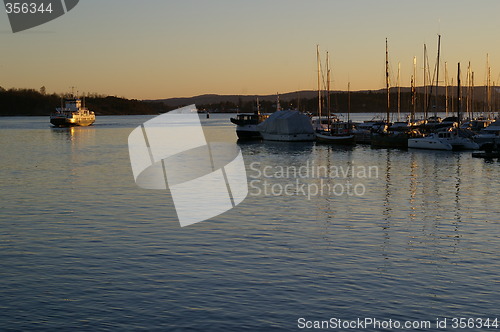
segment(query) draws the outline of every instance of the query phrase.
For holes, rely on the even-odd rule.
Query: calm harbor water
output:
[[[0,299],[0,330],[47,330],[280,331],[299,330],[299,319],[316,320],[371,318],[398,321],[432,321],[448,318],[446,330],[453,330],[451,319],[455,317],[499,319],[500,265],[497,258],[500,250],[499,162],[472,158],[470,152],[400,151],[360,146],[345,148],[307,143],[240,143],[249,179],[255,181],[246,200],[234,209],[212,219],[184,228],[179,227],[171,197],[164,191],[144,190],[135,185],[131,171],[126,139],[131,131],[152,116],[101,116],[91,128],[51,129],[46,118],[0,118]],[[212,141],[236,142],[236,136],[228,115],[212,114],[210,119],[201,118],[207,138]],[[311,168],[324,165],[330,170],[357,170],[348,174],[284,174],[280,171]],[[358,185],[359,193],[352,195],[339,192],[349,184]],[[374,176],[363,176],[358,172],[369,167],[379,170]],[[331,188],[337,184],[337,192],[314,192],[318,188]],[[299,182],[305,188],[314,189],[307,195],[295,186]],[[292,186],[290,191],[282,190],[287,184]]]

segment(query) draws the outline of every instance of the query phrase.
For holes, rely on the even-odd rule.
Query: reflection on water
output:
[[[89,141],[95,139],[95,132],[96,128],[93,126],[88,126],[86,127],[51,127],[51,132],[56,136],[54,137],[59,137],[80,144],[84,144]]]
[[[8,119],[1,131],[0,182],[2,186],[0,205],[0,293],[8,300],[0,304],[0,330],[56,329],[67,330],[146,329],[209,331],[264,331],[272,329],[294,330],[299,317],[315,319],[371,317],[404,320],[410,319],[433,320],[437,317],[493,317],[497,316],[500,267],[496,263],[500,249],[498,193],[500,189],[500,163],[475,159],[467,152],[406,151],[379,149],[361,146],[347,148],[306,143],[239,142],[249,176],[257,173],[250,165],[292,167],[315,165],[346,170],[372,166],[379,168],[378,176],[364,177],[348,172],[338,177],[322,174],[297,179],[303,184],[313,186],[358,183],[366,187],[366,193],[358,196],[323,194],[305,196],[297,189],[272,195],[252,195],[234,209],[212,219],[187,228],[180,228],[170,199],[165,193],[137,188],[131,173],[127,142],[130,131],[151,117],[101,117],[95,126],[85,128],[49,129],[46,117],[33,126],[33,119]],[[202,122],[209,141],[236,142],[236,136],[228,118],[214,114]],[[264,179],[271,185],[282,186],[295,183],[296,177],[274,176]]]

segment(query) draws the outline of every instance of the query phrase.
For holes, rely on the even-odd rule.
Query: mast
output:
[[[491,114],[492,110],[491,103],[491,69],[489,63],[489,54],[487,54],[487,68],[488,72],[487,81],[487,97],[488,113],[488,117],[490,120],[492,116]]]
[[[447,62],[445,62],[445,107],[446,117],[448,117],[449,111],[449,91],[448,93],[449,87],[449,79],[448,75]]]
[[[413,107],[411,117],[411,122],[414,123],[415,123],[416,108],[416,67],[417,63],[416,56],[414,56],[413,61],[413,67],[412,86],[412,105]]]
[[[330,123],[331,116],[330,103],[330,71],[329,54],[327,51],[326,55],[327,61],[327,106],[327,121],[328,131],[331,132]]]
[[[351,104],[350,91],[350,82],[348,82],[348,114],[347,119],[348,129],[348,133],[349,135],[351,131],[350,118]]]
[[[456,115],[455,114],[454,96],[455,98],[453,91],[453,89],[451,89],[451,94],[450,92],[451,96],[450,95],[451,99],[451,108],[452,116]],[[451,87],[455,86],[454,85],[454,80],[452,76],[451,81]]]
[[[437,54],[436,71],[436,85],[435,104],[435,117],[437,117],[438,101],[438,93],[439,75],[440,56],[440,47],[441,35],[438,34],[438,50]]]
[[[320,58],[319,49],[319,45],[317,45],[317,65],[318,75],[317,79],[318,89],[318,114],[320,125],[321,123],[322,104],[321,91],[321,79],[320,81],[321,69]]]
[[[458,102],[457,108],[458,126],[460,129],[461,121],[461,97],[462,99],[461,92],[461,87],[460,74],[461,76],[460,69],[460,62],[458,63],[457,76],[457,104]]]
[[[474,119],[474,73],[472,70],[471,75],[471,120]]]
[[[428,105],[427,94],[428,96],[427,83],[427,53],[426,44],[424,44],[424,57],[423,62],[424,60],[423,69],[423,77],[424,97],[424,101],[423,105],[424,119],[427,120],[428,116],[427,111]]]
[[[466,112],[469,119],[472,120],[470,102],[471,104],[471,67],[470,62],[469,60],[467,71],[467,87],[466,106]]]
[[[385,65],[386,69],[386,81],[387,101],[387,119],[386,121],[388,126],[390,123],[390,86],[389,71],[389,67],[388,48],[388,42],[386,37],[386,61]]]
[[[400,109],[401,101],[400,103],[401,98],[401,94],[400,77],[400,64],[398,61],[398,75],[397,80],[398,92],[397,107],[398,113],[397,120],[399,123],[400,119]]]

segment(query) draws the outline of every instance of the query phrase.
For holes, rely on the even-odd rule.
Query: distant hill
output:
[[[228,95],[206,94],[184,98],[173,98],[147,101],[164,103],[169,108],[175,108],[187,105],[194,104],[200,109],[204,109],[214,112],[253,112],[256,108],[256,100],[259,99],[260,108],[262,112],[273,112],[276,108],[276,95]],[[374,90],[356,91],[350,93],[351,112],[366,112],[385,113],[387,109],[386,89]],[[317,91],[311,90],[305,90],[279,94],[280,102],[282,108],[300,109],[301,111],[315,113],[317,109]],[[348,106],[348,95],[346,91],[331,91],[331,108],[333,112],[347,112]],[[474,109],[478,112],[485,110],[486,96],[486,89],[483,85],[473,88]],[[400,104],[401,112],[409,112],[413,107],[411,103],[411,87],[400,87]],[[441,85],[438,89],[438,109],[444,112],[446,103],[446,88]],[[417,112],[423,111],[424,102],[424,87],[417,87]],[[449,86],[448,91],[449,109],[452,104],[457,105],[457,86]],[[497,95],[500,95],[500,88],[492,87],[491,102],[495,110],[497,103],[500,107],[500,101]],[[397,107],[398,89],[392,86],[391,91],[391,110],[395,111]],[[429,108],[435,104],[435,87],[427,86]],[[464,110],[467,97],[467,87],[462,87],[462,98]]]
[[[180,98],[173,98],[154,100],[146,100],[149,102],[163,102],[169,106],[176,107],[194,104],[198,105],[215,104],[225,102],[236,104],[240,102],[250,102],[248,101],[256,102],[257,97],[261,101],[276,101],[277,96],[276,94],[270,95],[228,95],[206,94],[197,96]],[[300,98],[307,98],[307,99],[315,97],[319,93],[316,91],[306,90],[304,91],[299,91],[279,94],[280,100],[288,100]]]

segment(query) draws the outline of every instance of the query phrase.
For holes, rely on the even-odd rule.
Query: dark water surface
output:
[[[298,320],[363,319],[367,317],[397,321],[432,321],[448,318],[447,329],[452,331],[452,317],[499,319],[500,267],[498,257],[500,250],[499,162],[473,159],[470,152],[398,151],[358,146],[351,148],[332,147],[310,143],[238,143],[243,153],[249,179],[255,181],[246,200],[234,209],[212,219],[184,228],[179,226],[171,198],[166,192],[140,189],[133,181],[126,140],[132,129],[151,118],[146,116],[103,117],[92,128],[50,129],[47,118],[0,118],[0,330],[90,330],[237,331],[299,330]],[[315,165],[336,169],[378,169],[376,176],[364,177],[357,173],[339,177],[323,174],[318,176],[280,175],[279,171]],[[212,114],[210,119],[202,119],[208,139],[235,143],[234,128],[226,115]],[[294,187],[298,181],[309,189],[338,187],[335,194],[309,192],[305,195]],[[349,183],[365,191],[360,195],[339,194]],[[265,180],[271,192],[263,193]],[[280,192],[289,183],[291,190]]]

